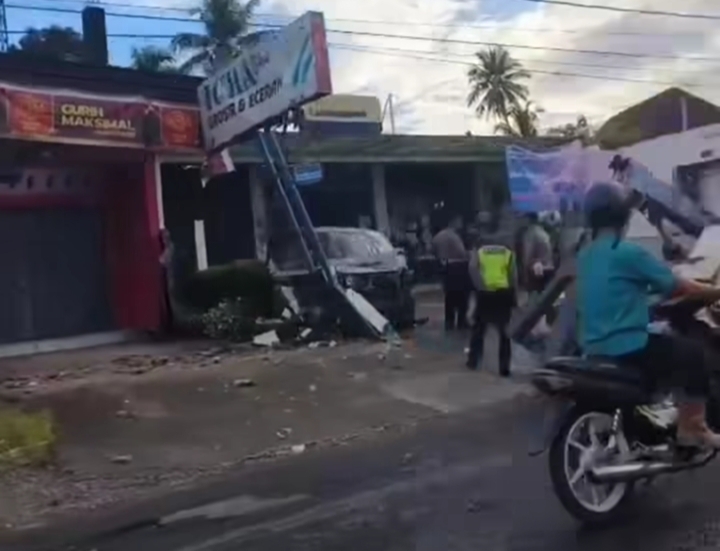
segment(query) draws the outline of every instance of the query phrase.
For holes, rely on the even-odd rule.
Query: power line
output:
[[[327,29],[327,33],[379,38],[421,41],[479,46],[501,46],[511,49],[523,49],[541,51],[550,51],[566,53],[611,56],[630,58],[663,59],[671,60],[720,62],[720,58],[704,57],[690,57],[671,55],[610,51],[602,50],[540,46],[483,41],[476,41],[446,38],[436,38],[413,35],[405,35],[364,31],[358,31],[334,29]],[[106,13],[111,17],[134,18],[148,20],[161,20],[200,23],[198,19],[134,14]],[[67,8],[57,8],[7,4],[7,8],[66,13],[80,13],[80,11]],[[261,25],[267,29],[282,28],[284,25]]]
[[[460,63],[466,65],[475,65],[468,59],[458,59],[471,56],[475,54],[437,54],[433,52],[386,47],[376,47],[359,44],[348,44],[329,42],[328,46],[344,49],[356,49],[370,52],[408,54],[412,57],[420,55],[419,59],[432,61]],[[522,63],[537,63],[547,65],[555,65],[572,67],[593,68],[617,71],[631,71],[636,69],[620,65],[599,64],[578,62],[568,62],[551,60],[515,58]],[[172,39],[175,35],[116,34],[110,33],[108,38],[161,39]],[[683,74],[681,71],[659,67],[660,71]],[[669,85],[676,85],[672,82],[648,81],[646,82]],[[442,57],[431,58],[427,55],[441,55]],[[11,31],[15,34],[21,34],[26,31]],[[604,76],[596,75],[592,78],[607,78]],[[709,83],[708,86],[713,85],[720,86],[720,82],[716,84]],[[451,55],[457,59],[450,59]]]
[[[454,29],[460,27],[464,29],[497,29],[499,25],[476,23],[466,24],[410,21],[398,21],[327,17],[327,21],[365,24],[370,25],[379,25],[404,26]],[[188,9],[169,6],[143,5],[100,0],[96,3],[102,6],[129,9],[137,9],[188,14]],[[609,36],[634,36],[666,38],[695,34],[694,32],[680,33],[664,33],[637,31],[607,31],[602,34]],[[513,26],[511,32],[531,32],[568,34],[575,35],[584,33],[586,31],[575,29],[568,29],[548,27],[525,27]],[[297,16],[266,13],[256,13],[257,17],[263,17],[293,21]],[[63,0],[67,2],[86,4],[86,0]],[[141,16],[141,14],[131,14]]]
[[[587,4],[575,2],[567,0],[524,0],[528,2],[557,5],[578,8],[600,10],[625,13],[631,13],[643,15],[662,16],[691,19],[716,20],[720,20],[720,14],[706,14],[682,12],[677,12],[661,10],[652,10],[636,8],[628,8],[594,4]]]
[[[443,55],[442,59],[450,59],[451,56],[464,63],[475,64],[467,58],[475,54],[437,54],[430,52],[419,50],[413,50],[389,47],[376,47],[354,44],[330,44],[336,47],[366,48],[369,50],[426,55]],[[612,70],[631,71],[636,69],[630,67],[619,65],[600,64],[580,62],[569,62],[553,60],[514,58],[521,63],[537,63],[547,65],[555,65],[573,67],[592,68]],[[673,73],[682,73],[682,71],[664,68],[658,68],[658,70]],[[716,84],[720,86],[720,82]]]
[[[536,69],[526,69],[529,73],[548,76],[579,78],[646,84],[655,84],[667,86],[681,86],[693,88],[717,87],[717,84],[685,84],[676,82],[652,80],[627,78],[617,76],[595,75],[571,72],[542,70]],[[360,53],[365,53],[403,57],[434,62],[455,64],[469,67],[473,66],[473,63],[458,60],[426,57],[421,55],[403,54],[390,51],[384,51],[380,49],[372,50],[362,46],[352,45],[339,45],[335,44],[334,47],[354,51]]]

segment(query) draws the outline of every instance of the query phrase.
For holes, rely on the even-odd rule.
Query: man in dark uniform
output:
[[[454,216],[450,221],[447,227],[436,234],[432,242],[434,252],[442,267],[445,310],[445,329],[450,330],[467,328],[467,314],[469,294],[469,285],[467,267],[467,252],[460,234],[463,224],[462,217]]]

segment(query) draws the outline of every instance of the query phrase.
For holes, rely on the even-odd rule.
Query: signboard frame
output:
[[[236,142],[293,109],[332,93],[326,32],[323,13],[308,12],[282,29],[258,33],[254,42],[246,46],[243,53],[203,82],[197,89],[206,151],[211,154]]]

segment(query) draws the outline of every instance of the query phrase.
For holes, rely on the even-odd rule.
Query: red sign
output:
[[[201,149],[199,111],[191,106],[176,106],[146,101],[136,101],[97,96],[75,96],[44,91],[38,91],[0,84],[0,134],[42,140],[76,143],[117,145],[165,150],[192,149]]]

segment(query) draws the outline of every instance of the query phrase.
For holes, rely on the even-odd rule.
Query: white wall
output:
[[[673,184],[674,171],[677,167],[720,159],[720,124],[714,124],[675,134],[663,136],[635,144],[621,150],[621,154],[635,159],[646,166],[653,174],[657,178],[669,184]]]

